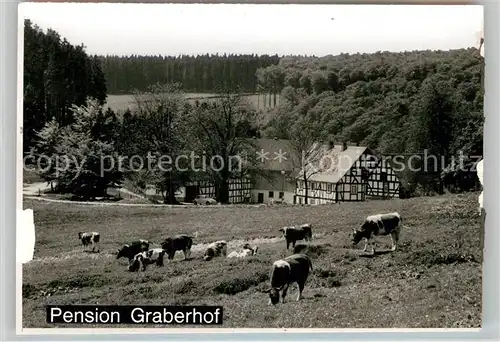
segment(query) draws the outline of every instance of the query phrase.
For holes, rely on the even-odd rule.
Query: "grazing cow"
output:
[[[185,261],[191,254],[191,249],[193,242],[192,237],[182,234],[180,234],[173,237],[169,237],[164,240],[161,245],[163,250],[167,253],[168,260],[173,260],[175,255],[176,251],[183,251]]]
[[[129,262],[139,253],[141,252],[148,251],[149,249],[149,245],[150,245],[149,241],[140,239],[140,240],[132,242],[131,244],[127,244],[122,247],[122,248],[118,250],[117,257],[115,258],[120,259],[121,257],[125,257],[128,258]]]
[[[221,256],[227,256],[227,242],[223,240],[221,240],[213,243],[208,246],[203,258],[206,261],[208,261],[215,257]]]
[[[97,247],[97,252],[100,252],[100,248],[99,244],[100,240],[100,234],[96,232],[80,232],[79,231],[78,236],[81,241],[84,250],[88,245],[92,245],[92,252],[94,252],[96,247]]]
[[[298,227],[284,227],[279,230],[283,235],[286,241],[286,249],[288,250],[291,243],[294,248],[297,241],[302,240],[308,241],[312,241],[312,226],[309,224],[304,224]]]
[[[131,261],[129,265],[129,271],[133,272],[138,270],[142,263],[142,271],[146,270],[147,265],[155,263],[159,267],[163,266],[163,262],[165,251],[160,248],[152,249],[138,253]]]
[[[288,288],[292,283],[296,282],[298,286],[297,301],[303,298],[302,293],[309,274],[309,270],[313,269],[311,261],[309,257],[303,254],[295,254],[274,262],[270,273],[271,287],[270,289],[263,291],[269,294],[270,299],[269,304],[275,305],[279,302],[280,292],[281,290],[282,303],[284,303]]]
[[[142,265],[142,270],[144,271],[145,269],[143,260],[144,258],[144,253],[146,252],[140,252],[142,253],[138,253],[129,263],[128,270],[131,272],[135,272],[139,270],[141,265]]]
[[[243,250],[239,252],[237,251],[232,251],[232,252],[228,254],[227,258],[243,258],[248,256],[252,256],[256,254],[259,246],[251,247],[248,243],[243,246]]]
[[[375,254],[375,236],[383,236],[390,235],[391,237],[392,246],[391,250],[396,251],[401,231],[402,219],[398,212],[392,212],[394,213],[381,214],[369,216],[367,217],[359,230],[353,228],[352,241],[353,245],[357,245],[364,237],[365,241],[365,245],[363,251],[366,251],[369,241],[373,240],[372,249],[372,254]]]

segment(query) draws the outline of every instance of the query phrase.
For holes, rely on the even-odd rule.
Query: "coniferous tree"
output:
[[[64,126],[73,123],[73,118],[69,109],[74,105],[80,106],[85,104],[88,97],[97,98],[100,104],[104,104],[107,94],[106,82],[101,67],[96,58],[92,58],[85,53],[84,46],[73,46],[66,39],[62,39],[58,33],[51,29],[44,32],[37,26],[27,19],[24,23],[24,104],[23,143],[24,151],[28,152],[36,143],[36,134],[45,124],[54,118],[59,125]]]

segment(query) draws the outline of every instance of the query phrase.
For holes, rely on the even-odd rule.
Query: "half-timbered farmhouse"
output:
[[[268,203],[272,200],[276,200],[281,199],[287,203],[293,204],[295,200],[296,178],[296,171],[300,165],[298,156],[292,148],[288,140],[278,139],[261,138],[255,140],[256,148],[256,154],[258,161],[258,166],[266,172],[266,176],[256,176],[253,182],[251,193],[252,202],[257,203]]]
[[[293,151],[288,140],[273,139],[267,138],[252,139],[255,146],[255,156],[257,159],[257,166],[265,172],[257,175],[230,179],[229,184],[229,203],[235,204],[248,202],[255,203],[268,203],[272,200],[282,199],[286,203],[294,203],[294,198],[296,186],[296,181],[294,171],[299,164],[298,160]],[[216,190],[214,185],[208,181],[189,182],[182,189],[183,196],[182,200],[185,202],[192,202],[197,195],[204,195],[216,199]]]
[[[312,148],[312,152],[305,166],[306,174],[305,180],[302,170],[297,177],[297,185],[296,194],[298,203],[305,203],[306,191],[306,181],[307,183],[307,204],[319,204],[348,201],[364,201],[368,199],[386,199],[399,197],[400,181],[391,166],[389,161],[383,158],[377,158],[367,147],[328,143],[329,144],[317,143]]]
[[[364,201],[370,199],[387,199],[399,197],[400,181],[390,164],[389,160],[377,157],[366,147],[343,144],[330,144],[318,143],[314,144],[306,164],[307,196],[307,204],[321,204],[348,201]],[[293,203],[306,204],[306,186],[302,169],[299,173],[300,157],[295,153],[288,140],[261,138],[254,141],[256,148],[255,152],[261,169],[265,171],[265,175],[247,176],[231,179],[229,183],[229,203],[268,203],[272,201],[281,199],[287,203]],[[196,196],[201,195],[216,198],[216,190],[214,185],[209,181],[188,183],[181,191],[182,200],[186,202],[192,202]]]

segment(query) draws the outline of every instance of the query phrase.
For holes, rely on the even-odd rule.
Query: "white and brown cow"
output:
[[[233,251],[227,255],[227,258],[244,258],[248,256],[251,256],[256,255],[256,254],[258,250],[258,246],[253,246],[255,247],[250,246],[250,244],[246,243],[241,251]]]
[[[279,302],[280,292],[281,291],[282,304],[284,303],[288,288],[293,283],[297,283],[298,287],[297,296],[297,301],[303,298],[302,294],[306,282],[309,275],[309,271],[313,269],[312,263],[309,257],[303,254],[294,254],[283,259],[275,261],[272,266],[270,274],[271,283],[271,287],[263,292],[270,294],[269,304],[275,305]]]
[[[301,240],[310,241],[312,240],[312,225],[307,223],[297,227],[296,226],[279,228],[279,231],[282,232],[284,238],[286,242],[286,249],[288,250],[291,243],[293,249],[297,241]]]
[[[94,252],[96,247],[97,247],[97,252],[100,252],[100,234],[97,232],[80,232],[79,231],[78,236],[81,241],[84,251],[87,246],[92,245],[92,252]]]
[[[402,223],[402,219],[399,213],[394,212],[392,213],[380,214],[367,217],[359,230],[354,229],[353,227],[352,240],[353,245],[357,245],[364,237],[365,241],[365,245],[363,251],[366,251],[369,242],[372,241],[372,254],[375,254],[375,236],[383,236],[390,235],[391,237],[392,246],[391,250],[396,251],[401,232]]]
[[[145,271],[148,265],[154,263],[160,267],[164,265],[164,256],[166,252],[161,248],[156,248],[145,251],[136,254],[130,262],[129,267],[129,271],[133,272],[138,270],[142,264],[142,271]]]
[[[223,240],[221,240],[213,243],[208,246],[204,254],[203,260],[208,261],[215,257],[221,256],[221,255],[225,257],[227,256],[227,242]]]

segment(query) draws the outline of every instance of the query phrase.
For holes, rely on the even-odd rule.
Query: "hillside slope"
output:
[[[24,207],[34,208],[37,230],[35,260],[23,266],[23,327],[45,327],[45,304],[89,304],[222,305],[224,309],[224,327],[353,328],[428,328],[481,327],[482,267],[482,234],[477,210],[477,193],[464,195],[302,207],[230,208],[180,208],[176,209],[154,208],[94,207],[57,203],[47,203],[25,200]],[[269,271],[273,261],[288,255],[278,230],[283,225],[307,222],[312,224],[316,236],[308,253],[312,258],[314,271],[307,282],[303,301],[295,302],[295,285],[290,288],[287,303],[273,307],[267,305],[267,295],[260,291],[268,285]],[[171,263],[162,268],[150,266],[147,271],[133,274],[127,271],[127,261],[116,259],[114,252],[123,244],[142,237],[157,243],[169,235],[180,233],[194,234],[198,232],[193,249],[194,260],[185,262],[180,255]],[[400,248],[397,252],[377,255],[373,258],[361,257],[362,244],[354,248],[350,244],[349,235],[353,227],[357,227],[367,214],[398,210],[405,221]],[[241,260],[217,258],[208,263],[200,259],[204,250],[199,244],[226,238],[230,243],[229,253],[234,247],[232,241],[249,242],[259,246],[259,255]],[[102,238],[101,254],[83,253],[77,237],[77,231],[100,231]],[[390,247],[390,238],[379,237],[377,242],[380,250]]]

